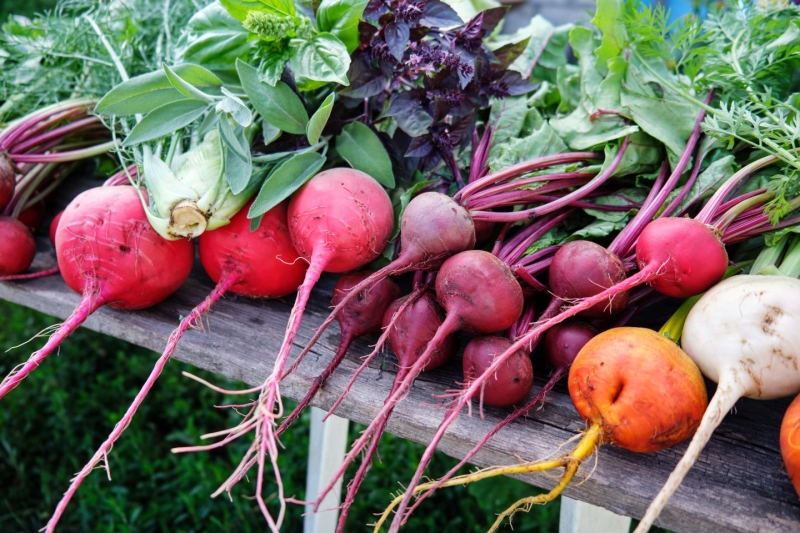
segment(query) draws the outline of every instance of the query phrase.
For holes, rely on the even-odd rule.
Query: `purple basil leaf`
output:
[[[482,21],[481,28],[483,32],[482,36],[491,34],[497,26],[503,19],[506,15],[507,9],[506,7],[498,7],[486,10],[481,13],[482,17]]]
[[[406,157],[424,157],[430,153],[433,149],[433,146],[428,135],[422,135],[424,136],[415,137],[412,141],[408,149],[405,154]]]
[[[410,136],[415,137],[423,134],[427,132],[429,127],[433,122],[433,118],[424,110],[422,106],[418,105],[413,107],[406,113],[402,113],[394,116],[399,128]]]
[[[484,12],[480,12],[472,19],[466,23],[463,29],[457,32],[458,39],[468,40],[479,39],[482,37],[481,29],[483,24]]]
[[[417,97],[416,91],[410,90],[398,93],[394,93],[391,97],[389,107],[385,114],[388,116],[395,116],[399,114],[406,113],[419,106],[419,101]]]
[[[358,25],[359,37],[359,41],[362,46],[368,46],[371,42],[378,30],[378,28],[367,22],[361,20]]]
[[[429,28],[420,26],[410,28],[410,33],[409,40],[413,42],[419,42],[428,35],[430,31]]]
[[[499,48],[494,51],[493,54],[497,61],[505,67],[509,67],[518,57],[520,57],[527,47],[530,37],[516,43],[510,43]]]
[[[385,12],[386,8],[385,4],[383,0],[370,0],[364,10],[363,15],[364,18],[375,19]]]
[[[448,5],[438,0],[426,0],[423,17],[420,22],[423,26],[439,28],[448,28],[457,25],[463,24],[463,22],[456,12]]]
[[[470,110],[467,114],[454,123],[450,128],[450,135],[456,138],[460,141],[463,140],[464,136],[471,132],[474,125],[474,121],[475,115],[474,110]]]
[[[366,57],[367,53],[356,52],[354,59],[350,65],[347,76],[351,84],[338,92],[340,94],[348,97],[361,99],[371,97],[380,94],[385,87],[388,81],[387,77],[379,70],[374,68],[369,62]]]
[[[410,29],[408,24],[404,22],[392,22],[384,27],[384,38],[392,55],[397,61],[401,61],[409,39],[410,33]]]
[[[535,89],[536,85],[532,84],[528,81],[524,79],[520,73],[515,71],[505,70],[499,80],[498,79],[495,83],[503,87],[509,96],[516,96],[529,93]]]

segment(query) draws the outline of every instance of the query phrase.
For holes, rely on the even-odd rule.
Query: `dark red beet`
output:
[[[32,232],[36,232],[43,224],[46,213],[46,209],[43,202],[38,202],[32,206],[28,207],[21,211],[17,219],[29,228]]]
[[[474,221],[476,245],[481,245],[489,241],[489,240],[494,234],[497,225],[495,222],[482,220],[480,221]]]
[[[13,165],[5,153],[0,154],[0,214],[4,210],[13,197],[16,183],[16,177]]]
[[[26,226],[17,220],[10,217],[0,217],[0,276],[6,276],[21,273],[28,269],[32,262],[35,254],[36,248],[34,237]]]
[[[424,353],[429,342],[434,336],[444,319],[445,313],[436,302],[431,292],[426,292],[423,296],[409,306],[405,311],[396,321],[389,333],[388,342],[389,347],[396,355],[400,365],[410,367]],[[435,369],[447,363],[454,355],[458,346],[455,335],[450,335],[445,338],[434,350],[428,363],[423,367],[424,371]],[[388,308],[383,317],[383,328],[387,327],[396,312],[409,296],[405,296],[395,301]]]
[[[55,237],[59,222],[64,211],[59,211],[61,212],[57,213],[51,222],[49,230],[49,235],[50,241],[55,249]]]
[[[569,301],[593,296],[626,279],[625,269],[618,258],[603,247],[590,241],[579,240],[566,243],[555,254],[549,270],[549,288],[557,298]],[[597,318],[620,312],[626,306],[628,299],[628,292],[623,292],[578,314],[590,318]]]
[[[531,390],[534,378],[532,365],[528,354],[520,350],[509,357],[503,365],[486,381],[482,391],[475,394],[472,398],[481,399],[484,404],[496,407],[507,407],[518,403],[525,399]],[[463,366],[464,380],[468,383],[481,374],[489,367],[496,356],[501,354],[511,346],[512,342],[505,337],[488,336],[474,338],[467,344],[463,356]]]
[[[597,330],[587,323],[577,320],[569,320],[555,325],[545,333],[543,340],[543,351],[545,360],[551,368],[570,367],[581,348],[592,338],[598,334]]]

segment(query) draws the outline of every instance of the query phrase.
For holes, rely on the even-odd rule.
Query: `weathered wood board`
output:
[[[779,425],[788,400],[761,402],[743,400],[720,427],[695,466],[656,524],[681,532],[800,532],[800,503],[781,464],[778,443]],[[207,317],[205,331],[188,331],[174,357],[210,371],[253,385],[260,384],[270,371],[293,300],[259,301],[230,297],[219,302]],[[591,461],[579,471],[580,484],[574,482],[565,495],[604,507],[621,514],[639,518],[685,449],[685,444],[671,450],[650,454],[635,454],[610,447],[601,448],[595,471]],[[584,428],[562,383],[549,396],[544,406],[529,418],[507,427],[475,457],[475,463],[482,466],[514,463],[519,458],[533,460],[552,455],[563,442]],[[151,309],[128,313],[104,307],[87,320],[86,327],[160,352],[177,321],[210,292],[212,283],[198,268],[188,282],[165,302]],[[460,360],[419,379],[406,400],[398,406],[387,430],[392,433],[424,444],[430,438],[445,412],[431,396],[453,386],[459,375]],[[80,300],[58,276],[20,283],[0,283],[0,297],[64,319]],[[336,414],[367,424],[380,408],[391,384],[391,369],[382,371],[378,361],[361,375],[355,388]],[[286,379],[281,389],[286,396],[298,400],[331,357],[338,341],[338,330],[334,325],[300,366],[298,372]],[[488,408],[485,418],[461,416],[442,442],[440,448],[450,456],[461,457],[506,413]],[[358,357],[369,352],[368,342],[358,342],[313,403],[327,409],[338,396],[359,363]],[[296,342],[295,355],[325,317],[334,278],[327,277],[313,295]],[[555,478],[539,475],[523,477],[535,486],[552,487]],[[50,253],[43,249],[38,264],[46,264]],[[536,390],[544,381],[544,375],[538,376]],[[20,356],[18,350],[1,357]]]

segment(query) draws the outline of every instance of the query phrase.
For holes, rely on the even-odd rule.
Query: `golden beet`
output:
[[[794,486],[796,492],[800,497],[800,395],[792,401],[785,414],[781,425],[780,438],[780,447],[782,458],[788,474]]]
[[[599,422],[603,433],[603,441],[634,452],[652,452],[673,446],[692,436],[699,425],[707,405],[707,393],[701,373],[695,363],[672,341],[650,329],[625,327],[608,330],[591,339],[579,353],[572,365],[568,380],[570,396],[577,410],[587,423]]]

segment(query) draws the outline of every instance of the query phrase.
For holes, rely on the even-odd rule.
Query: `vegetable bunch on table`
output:
[[[313,503],[315,511],[351,463],[363,457],[342,504],[338,528],[341,532],[389,418],[418,376],[456,358],[463,339],[463,381],[442,394],[446,413],[405,492],[393,500],[374,528],[396,531],[432,490],[498,475],[564,468],[557,487],[545,495],[522,500],[499,516],[492,529],[523,507],[555,498],[599,445],[612,444],[634,452],[655,452],[695,436],[689,450],[639,526],[642,532],[651,524],[725,414],[739,397],[774,398],[800,392],[797,297],[800,172],[795,74],[800,67],[800,9],[738,2],[719,6],[704,20],[685,18],[669,25],[666,11],[631,0],[599,0],[592,27],[553,26],[539,16],[514,34],[501,33],[505,8],[477,9],[441,1],[325,0],[313,5],[282,0],[224,0],[208,4],[183,25],[160,34],[161,44],[131,56],[131,41],[103,30],[120,11],[59,11],[35,22],[55,29],[67,14],[96,39],[85,43],[108,69],[91,84],[78,79],[70,88],[85,99],[63,101],[17,117],[0,132],[0,190],[10,235],[25,234],[14,219],[69,176],[75,160],[110,153],[118,162],[116,173],[102,186],[76,196],[53,227],[60,275],[83,299],[73,314],[32,357],[0,382],[0,398],[11,391],[99,306],[138,310],[162,302],[190,276],[197,241],[202,266],[216,286],[206,300],[184,316],[133,404],[70,486],[46,528],[51,532],[83,479],[106,458],[186,332],[227,293],[263,299],[297,295],[273,369],[262,386],[238,393],[255,394],[238,426],[213,434],[213,444],[176,449],[178,453],[214,449],[241,437],[253,442],[225,484],[214,493],[229,492],[255,468],[255,498],[270,530],[279,531],[288,502],[281,485],[278,441],[342,361],[354,337],[382,334],[352,381],[386,345],[397,357],[397,373],[379,414],[355,442],[336,475]],[[532,411],[563,376],[588,430],[573,451],[549,461],[494,468],[420,483],[437,444],[466,407],[516,407],[464,458],[459,468],[505,425]],[[281,385],[335,319],[342,329],[341,347],[292,414],[283,413]],[[324,272],[343,274],[333,293],[333,310],[300,353],[291,350],[312,289]],[[18,275],[28,268],[34,252],[0,243],[0,274]],[[531,356],[545,358],[554,374],[534,395]],[[796,472],[793,432],[796,415],[790,415],[782,442],[790,474]],[[30,81],[13,98],[26,102],[43,89]],[[658,310],[674,308],[686,301],[658,333]],[[262,489],[266,475],[276,478],[279,490],[269,498]],[[702,375],[720,384],[709,405]],[[18,48],[11,65],[22,66],[31,50]],[[636,321],[645,309],[656,322]],[[3,39],[18,39],[10,27]]]

